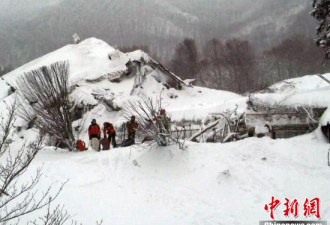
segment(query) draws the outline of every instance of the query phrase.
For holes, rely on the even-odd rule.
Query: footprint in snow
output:
[[[230,173],[229,170],[225,170],[221,172],[220,172],[217,177],[218,184],[219,184],[224,180],[229,178],[230,177]]]
[[[133,160],[133,165],[139,167],[141,167],[136,160]]]

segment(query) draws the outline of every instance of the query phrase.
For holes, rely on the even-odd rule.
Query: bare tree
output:
[[[201,81],[202,85],[210,87],[232,91],[240,93],[257,90],[260,86],[258,80],[256,55],[249,42],[244,40],[235,39],[231,39],[224,43],[216,39],[212,39],[205,44],[204,51],[204,60],[201,61],[202,68],[197,81]]]
[[[69,66],[68,62],[57,62],[47,67],[45,66],[35,70],[26,73],[17,81],[25,104],[24,103],[20,109],[20,116],[28,122],[35,120],[35,125],[42,132],[56,138],[57,142],[67,147],[72,150],[75,142],[73,133],[72,124],[71,105],[69,99],[69,86],[68,82]]]
[[[186,79],[191,78],[195,79],[200,70],[200,56],[197,49],[196,43],[194,39],[186,38],[176,48],[174,56],[170,63],[170,66],[174,73],[178,74],[182,79]]]
[[[217,39],[212,39],[206,43],[203,53],[204,60],[202,62],[202,71],[199,75],[197,81],[201,83],[204,87],[205,86],[218,89],[225,89],[225,84],[226,74],[227,74],[224,63],[225,62],[224,55],[225,47],[222,41],[220,41]]]
[[[300,36],[293,36],[284,40],[276,46],[269,50],[264,53],[268,68],[266,69],[268,72],[268,77],[273,83],[282,80],[290,78],[297,77],[308,74],[314,74],[320,72],[321,67],[321,63],[324,57],[323,52],[314,45],[313,41]]]
[[[10,137],[12,130],[15,117],[16,103],[8,107],[8,113],[5,118],[2,118],[0,130],[0,223],[5,224],[8,222],[17,222],[23,216],[39,210],[50,204],[50,203],[54,201],[61,191],[64,185],[63,183],[58,190],[52,195],[52,188],[48,187],[44,192],[39,195],[37,188],[42,174],[42,167],[37,170],[35,175],[25,182],[21,182],[21,179],[39,151],[41,150],[43,138],[39,137],[36,141],[29,144],[23,144],[15,153],[10,150]]]
[[[64,207],[59,205],[57,206],[53,209],[51,208],[51,204],[49,204],[47,208],[47,210],[45,214],[37,219],[34,220],[29,222],[28,225],[65,225],[69,224],[74,225],[82,225],[82,223],[78,223],[77,221],[72,219],[72,217]],[[96,221],[96,225],[101,225],[103,224],[103,220],[99,221]]]
[[[234,39],[226,41],[225,46],[224,59],[225,67],[227,68],[229,77],[229,83],[232,88],[232,90],[238,93],[243,93],[249,91],[253,91],[258,89],[256,84],[254,80],[256,76],[256,57],[254,52],[249,42],[244,40]]]
[[[161,100],[156,100],[156,101],[151,98],[145,97],[138,101],[130,102],[129,101],[123,109],[123,114],[125,118],[129,119],[133,115],[135,116],[136,120],[139,125],[139,130],[142,136],[157,143],[160,146],[165,146],[170,144],[175,143],[179,144],[179,147],[182,148],[184,147],[182,143],[178,138],[172,137],[170,125],[170,119],[165,115],[160,114],[162,108],[161,104]]]
[[[137,50],[141,50],[147,53],[150,53],[150,50],[148,46],[146,45],[134,45],[130,46],[125,46],[119,47],[119,50],[125,53],[130,52],[132,52]]]
[[[47,208],[47,210],[46,214],[33,221],[30,222],[31,225],[62,225],[66,224],[69,220],[71,218],[69,214],[64,208],[59,206],[59,205],[54,209],[52,211],[50,204],[49,204]],[[75,223],[75,222],[71,222],[72,225],[77,223]]]

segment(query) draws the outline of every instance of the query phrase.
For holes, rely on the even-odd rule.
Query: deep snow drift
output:
[[[258,139],[254,138],[227,144],[202,144],[188,143],[188,148],[184,151],[180,150],[175,147],[144,149],[140,147],[120,148],[100,153],[89,151],[81,153],[69,153],[65,151],[55,151],[49,148],[39,154],[30,171],[44,163],[44,173],[47,177],[43,184],[64,182],[67,178],[69,181],[57,202],[63,203],[76,218],[88,224],[92,224],[97,220],[103,219],[105,224],[127,225],[132,224],[202,224],[240,224],[245,225],[258,224],[258,220],[269,220],[269,213],[263,209],[264,205],[269,203],[272,195],[281,200],[282,204],[274,213],[276,219],[288,219],[283,216],[284,198],[297,199],[302,205],[305,198],[319,197],[321,201],[320,212],[323,220],[330,219],[330,200],[328,192],[330,171],[326,159],[328,145],[319,143],[313,134],[285,140],[274,140],[267,138]],[[299,219],[304,219],[302,208],[299,212]]]

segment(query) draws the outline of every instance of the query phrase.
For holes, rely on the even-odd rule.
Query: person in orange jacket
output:
[[[103,124],[104,126],[103,130],[104,138],[107,138],[109,141],[109,143],[113,143],[112,144],[115,149],[117,147],[116,140],[116,132],[114,127],[113,124],[109,123],[110,122],[106,122]]]
[[[135,122],[135,116],[131,116],[131,120],[130,121],[126,123],[126,127],[128,134],[128,139],[130,139],[134,141],[135,143],[135,137],[136,131],[138,128],[138,123]]]
[[[88,131],[89,139],[92,140],[90,139],[95,138],[100,139],[101,135],[101,130],[98,124],[97,124],[95,119],[93,119],[90,126],[89,127]]]

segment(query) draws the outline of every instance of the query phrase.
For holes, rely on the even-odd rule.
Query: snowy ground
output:
[[[44,180],[44,185],[54,182],[58,183],[70,179],[58,200],[66,206],[72,215],[86,224],[92,224],[97,220],[103,219],[105,224],[127,225],[146,224],[236,224],[245,225],[258,224],[258,220],[269,220],[269,213],[263,209],[264,205],[270,203],[271,196],[278,197],[283,203],[275,212],[275,219],[286,219],[283,215],[284,206],[284,198],[295,199],[302,202],[307,198],[319,197],[321,201],[321,215],[323,220],[330,219],[330,199],[328,190],[330,185],[330,170],[327,164],[327,157],[328,145],[318,142],[314,133],[304,136],[283,140],[274,140],[267,138],[258,139],[254,138],[227,144],[202,144],[188,143],[188,148],[184,151],[172,147],[144,149],[140,147],[120,148],[99,153],[91,151],[80,153],[71,153],[49,149],[40,153],[29,171],[31,172],[40,165],[44,164],[44,173],[48,179]],[[304,219],[302,207],[298,219]]]

